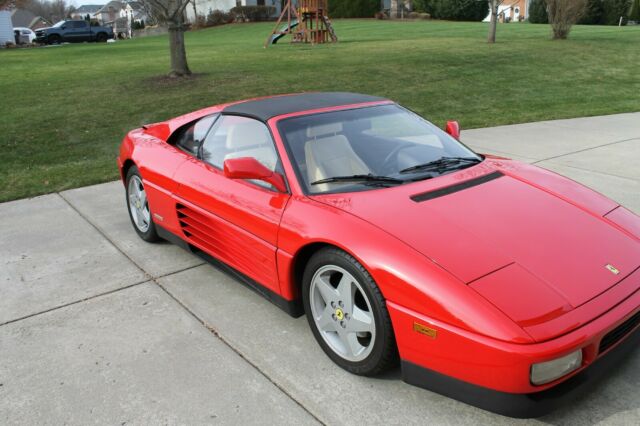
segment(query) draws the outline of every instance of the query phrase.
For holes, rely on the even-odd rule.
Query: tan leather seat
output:
[[[275,170],[277,161],[277,156],[268,131],[264,124],[251,119],[247,119],[239,122],[229,128],[226,140],[226,146],[227,152],[224,158],[225,160],[233,158],[248,157],[253,157],[265,166],[271,170]]]
[[[337,134],[342,131],[341,123],[311,127],[307,128],[307,137],[312,138],[305,143],[305,158],[309,183],[334,176],[341,176],[361,174],[367,174],[371,172],[364,162],[356,154],[345,136]],[[329,183],[310,186],[313,193],[330,189]]]

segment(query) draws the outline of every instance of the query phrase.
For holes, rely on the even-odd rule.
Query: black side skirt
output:
[[[594,384],[616,369],[622,360],[637,348],[640,341],[640,329],[637,329],[617,346],[578,374],[552,388],[539,392],[527,394],[513,394],[489,389],[456,379],[417,365],[408,361],[402,360],[402,377],[405,382],[461,401],[479,408],[509,417],[522,418],[540,417],[563,405],[568,404],[592,388]]]
[[[260,295],[264,297],[275,305],[283,310],[291,316],[295,318],[302,316],[304,312],[302,304],[299,300],[290,301],[277,294],[234,268],[213,257],[196,247],[188,243],[177,235],[156,224],[157,233],[162,238],[188,251],[197,255],[218,269],[239,281],[246,286]]]

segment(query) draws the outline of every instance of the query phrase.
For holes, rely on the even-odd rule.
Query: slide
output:
[[[290,27],[286,22],[279,30],[280,34],[274,34],[272,35],[270,40],[270,44],[276,44],[279,39],[286,35],[290,33],[292,29],[296,27],[298,24],[298,20],[296,19],[292,19],[291,22]]]

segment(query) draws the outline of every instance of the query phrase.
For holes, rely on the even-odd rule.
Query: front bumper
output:
[[[640,345],[640,330],[636,329],[621,343],[591,365],[555,386],[539,392],[520,394],[502,392],[479,386],[457,379],[417,365],[405,360],[402,361],[402,378],[407,383],[430,390],[466,403],[501,415],[518,418],[529,418],[542,416],[561,406],[568,404],[588,391],[594,383],[602,379],[615,368],[631,353]]]
[[[624,355],[637,347],[640,340],[640,326],[635,319],[640,311],[640,290],[637,290],[623,301],[596,319],[555,339],[533,344],[517,344],[500,341],[441,323],[391,302],[387,304],[393,323],[402,363],[403,379],[408,383],[434,391],[484,409],[512,417],[537,417],[553,409],[565,399],[560,397],[568,393],[574,395],[573,389],[595,378],[614,366]],[[583,360],[580,368],[564,377],[544,385],[536,386],[530,383],[530,370],[532,364],[555,359],[582,348]],[[432,336],[415,333],[415,323],[436,330]],[[616,336],[616,329],[624,331],[613,344],[604,344],[612,335]]]

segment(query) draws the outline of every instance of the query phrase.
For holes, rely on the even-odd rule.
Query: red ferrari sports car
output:
[[[295,317],[305,313],[318,344],[335,363],[354,374],[374,375],[400,363],[405,381],[505,415],[523,417],[539,415],[553,408],[583,382],[590,383],[637,345],[640,334],[640,218],[604,196],[549,171],[504,158],[478,154],[460,143],[457,123],[449,121],[446,132],[388,99],[349,93],[306,93],[249,100],[212,107],[130,131],[122,142],[118,162],[126,192],[128,210],[136,233],[145,241],[169,240],[213,262]]]

